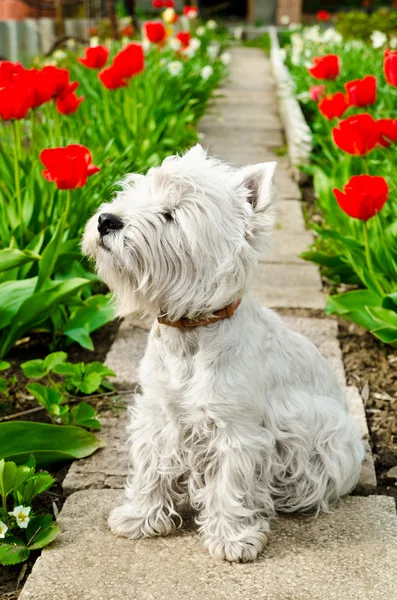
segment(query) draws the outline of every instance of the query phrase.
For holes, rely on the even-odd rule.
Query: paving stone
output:
[[[325,305],[324,295],[321,290],[321,280],[318,272],[315,266],[310,264],[275,264],[270,263],[259,265],[255,273],[252,288],[253,295],[265,306],[272,308],[294,308],[323,309]]]
[[[138,381],[138,375],[139,361],[142,357],[147,340],[147,329],[145,329],[145,325],[137,326],[137,321],[133,319],[127,318],[122,323],[120,327],[115,340],[107,354],[105,364],[114,371],[117,375],[113,382],[118,388],[127,389],[133,389],[136,385]]]
[[[305,224],[302,212],[301,202],[297,200],[279,200],[277,208],[277,216],[275,228],[284,231],[294,231],[301,232],[305,230]]]
[[[122,492],[113,490],[91,490],[77,493],[68,498],[59,518],[61,533],[55,542],[43,551],[25,585],[19,600],[202,600],[207,597],[225,600],[397,600],[397,522],[393,499],[385,496],[349,497],[341,502],[335,512],[313,519],[294,517],[280,518],[272,523],[272,537],[259,560],[245,564],[231,564],[214,560],[202,549],[202,542],[190,520],[175,535],[136,541],[114,537],[107,527],[107,513],[122,500]]]
[[[276,229],[273,234],[273,246],[268,252],[261,257],[260,262],[267,263],[291,263],[306,264],[304,260],[298,256],[302,253],[310,248],[308,247],[313,243],[313,239],[310,233],[305,231],[299,233],[295,232],[280,230]]]

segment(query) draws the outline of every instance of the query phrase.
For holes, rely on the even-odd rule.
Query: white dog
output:
[[[328,511],[332,501],[353,489],[360,473],[364,451],[357,428],[347,412],[345,397],[325,359],[307,339],[287,329],[276,313],[262,308],[248,293],[258,259],[268,245],[275,216],[274,163],[259,164],[237,170],[208,157],[199,145],[181,157],[170,157],[146,175],[129,175],[112,203],[104,205],[88,223],[83,242],[83,251],[95,259],[99,275],[114,292],[120,316],[136,311],[159,317],[152,327],[140,374],[142,390],[130,412],[130,455],[131,473],[127,481],[125,503],[112,511],[108,523],[115,534],[135,538],[169,534],[181,521],[177,509],[187,498],[198,513],[197,522],[211,556],[230,561],[255,560],[269,538],[269,520],[279,511]]]

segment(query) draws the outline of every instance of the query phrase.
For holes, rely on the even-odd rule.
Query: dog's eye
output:
[[[170,222],[174,221],[174,218],[172,213],[170,212],[165,212],[161,214],[163,215],[163,216],[166,221]]]

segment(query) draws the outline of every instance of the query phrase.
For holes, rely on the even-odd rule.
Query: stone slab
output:
[[[356,489],[356,493],[361,493],[365,494],[372,493],[376,493],[377,482],[374,462],[370,442],[370,437],[365,412],[364,403],[356,386],[349,386],[345,388],[348,402],[349,411],[358,425],[365,448],[365,456],[359,482]]]
[[[323,309],[325,305],[324,295],[321,290],[321,280],[317,269],[314,265],[308,264],[274,264],[270,263],[266,264],[261,263],[256,270],[253,281],[252,290],[254,296],[265,306],[273,308],[294,308]]]
[[[269,251],[260,258],[260,262],[265,263],[289,263],[306,264],[304,260],[299,256],[302,252],[306,251],[313,242],[313,239],[310,233],[305,231],[298,233],[294,231],[286,231],[276,229],[273,233],[273,244]]]
[[[125,389],[132,389],[137,385],[138,377],[139,362],[146,346],[147,338],[147,330],[142,326],[137,326],[137,321],[126,317],[123,321],[120,327],[115,340],[110,349],[106,357],[105,364],[114,371],[117,375],[113,382],[118,388]]]
[[[214,560],[202,549],[202,542],[190,520],[175,534],[167,537],[134,541],[113,536],[107,527],[108,512],[122,500],[122,492],[113,490],[91,490],[74,494],[68,498],[59,518],[61,533],[55,542],[43,550],[20,595],[20,600],[199,600],[207,597],[222,600],[397,600],[397,521],[393,499],[385,496],[351,497],[342,501],[333,513],[313,519],[294,517],[280,518],[273,522],[270,542],[258,560],[248,564],[230,564]]]
[[[302,211],[301,202],[297,200],[279,200],[277,208],[277,215],[275,228],[285,231],[295,231],[300,232],[305,231],[305,223]]]

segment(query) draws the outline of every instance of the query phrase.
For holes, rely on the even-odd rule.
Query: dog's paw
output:
[[[175,523],[171,517],[162,512],[157,512],[151,515],[149,514],[144,517],[138,516],[132,505],[128,504],[124,504],[111,511],[108,520],[108,524],[112,532],[116,535],[134,539],[138,539],[144,537],[165,536],[172,532],[176,527]]]
[[[267,543],[269,538],[269,532],[258,532],[253,535],[247,536],[245,540],[233,541],[218,538],[210,536],[205,539],[204,544],[210,555],[214,558],[221,560],[225,560],[229,562],[247,562],[255,560],[260,554]]]

